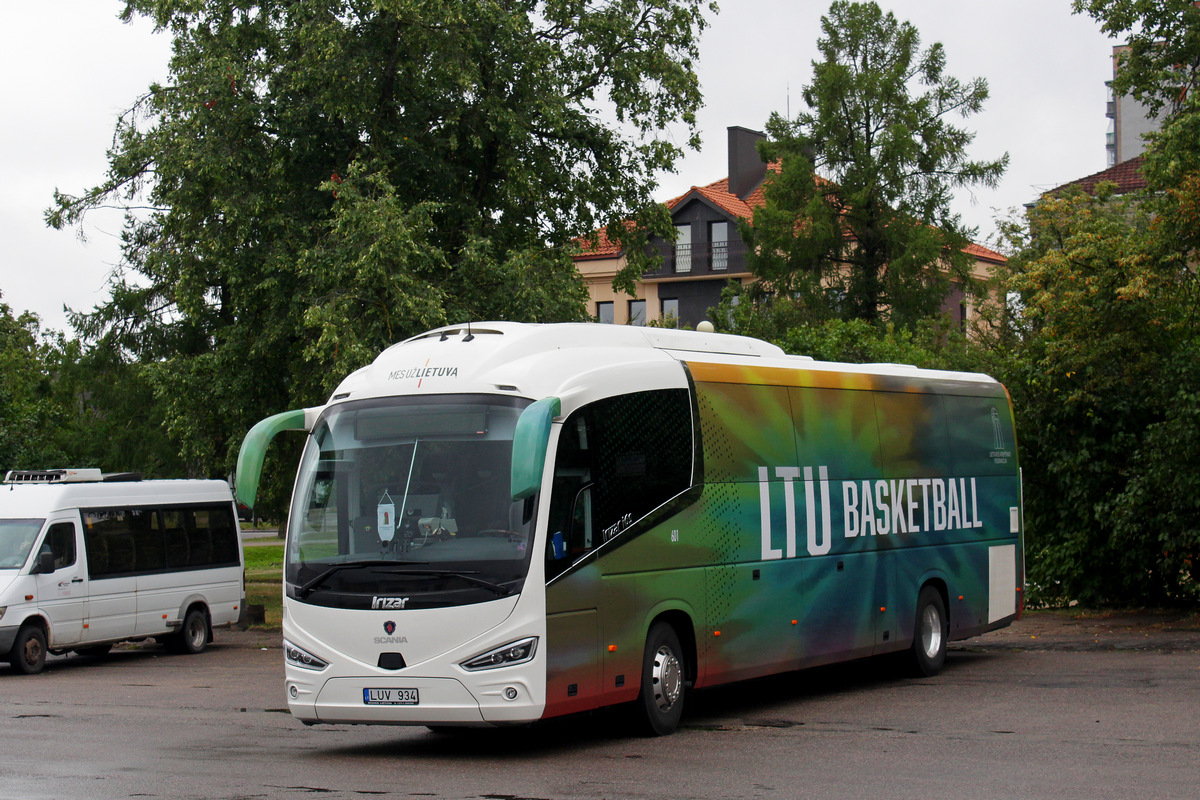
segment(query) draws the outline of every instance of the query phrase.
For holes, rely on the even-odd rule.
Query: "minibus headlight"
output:
[[[294,645],[286,640],[283,643],[285,654],[285,659],[287,663],[293,666],[305,669],[317,671],[324,670],[329,663]]]
[[[0,606],[0,619],[3,619],[7,607],[5,606]]]
[[[530,661],[533,657],[536,649],[537,637],[531,637],[499,647],[465,661],[459,665],[464,669],[470,671],[483,670],[509,666]]]

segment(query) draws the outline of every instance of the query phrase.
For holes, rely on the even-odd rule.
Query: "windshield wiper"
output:
[[[345,569],[358,568],[381,569],[391,573],[436,577],[454,577],[491,591],[501,597],[509,596],[512,592],[511,588],[475,577],[477,573],[473,571],[460,571],[429,569],[412,569],[408,565],[428,562],[398,562],[391,560],[364,560],[337,564],[333,565],[299,587],[296,592],[298,598],[303,599],[333,575]]]
[[[304,599],[317,587],[334,574],[347,569],[370,568],[397,566],[398,562],[394,560],[384,560],[374,559],[339,563],[331,566],[296,589],[297,598]],[[423,562],[405,562],[410,564]]]
[[[499,596],[504,597],[512,593],[512,589],[474,576],[479,573],[472,571],[465,571],[413,569],[402,568],[400,569],[387,569],[388,572],[436,577],[451,577],[458,578],[477,586],[488,589]]]

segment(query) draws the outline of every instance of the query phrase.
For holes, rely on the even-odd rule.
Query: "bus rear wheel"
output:
[[[928,677],[938,674],[943,667],[946,656],[949,623],[944,602],[940,593],[933,586],[925,586],[918,595],[913,640],[908,659],[909,672],[915,677]]]
[[[649,735],[660,736],[672,733],[678,726],[683,711],[685,688],[683,653],[678,636],[672,626],[665,622],[657,622],[651,629],[647,638],[642,670],[641,691],[638,699],[644,730]]]
[[[187,613],[180,629],[169,642],[169,649],[173,652],[181,654],[198,654],[204,650],[208,642],[208,618],[204,610],[200,608],[192,608]]]

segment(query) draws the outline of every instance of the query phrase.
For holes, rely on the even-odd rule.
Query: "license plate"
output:
[[[373,688],[364,688],[363,693],[364,704],[371,705],[419,705],[419,698],[418,689],[414,688],[385,689]]]

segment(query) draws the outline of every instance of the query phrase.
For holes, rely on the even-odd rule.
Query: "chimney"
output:
[[[743,199],[759,185],[766,175],[766,165],[759,157],[756,147],[758,141],[766,138],[763,133],[732,125],[728,130],[728,168],[729,192]]]

